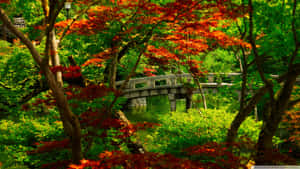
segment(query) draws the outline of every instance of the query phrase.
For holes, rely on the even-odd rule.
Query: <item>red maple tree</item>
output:
[[[243,17],[246,12],[246,7],[236,5],[229,0],[202,1],[194,0],[176,0],[165,4],[156,3],[145,0],[113,0],[111,5],[100,5],[94,6],[95,0],[79,0],[73,2],[80,7],[93,6],[90,10],[87,11],[86,19],[75,21],[69,20],[56,23],[55,26],[60,33],[59,34],[63,36],[66,27],[70,26],[66,33],[87,36],[93,35],[98,33],[113,32],[111,39],[111,44],[106,49],[99,53],[94,55],[92,59],[86,61],[82,66],[86,66],[90,64],[95,64],[102,67],[106,60],[124,56],[124,50],[131,48],[138,48],[141,57],[143,54],[150,65],[161,65],[167,69],[171,67],[175,64],[179,65],[188,66],[190,72],[195,76],[200,76],[204,73],[200,68],[200,60],[195,58],[200,54],[211,51],[218,47],[226,47],[235,45],[239,45],[250,48],[249,44],[235,37],[230,37],[220,30],[228,25],[221,24],[225,21],[234,20],[239,17]],[[205,163],[184,159],[180,159],[171,155],[163,155],[155,153],[146,152],[143,154],[128,154],[118,151],[100,153],[98,161],[87,160],[83,160],[81,165],[70,165],[71,168],[82,168],[86,167],[99,168],[109,168],[117,166],[122,166],[126,168],[205,168],[209,167],[214,168],[221,168],[222,165],[215,163]],[[141,124],[131,125],[109,115],[110,111],[108,106],[103,108],[95,110],[87,108],[87,111],[78,114],[81,127],[85,129],[92,128],[89,132],[82,136],[87,142],[94,137],[105,137],[105,131],[101,136],[92,131],[99,129],[117,128],[122,134],[116,136],[125,142],[134,134],[136,130],[147,127],[152,127],[156,124]],[[102,85],[89,85],[82,88],[81,87],[67,88],[64,96],[69,99],[76,99],[91,102],[98,98],[103,98],[112,92],[118,96],[119,92],[112,88],[108,88]],[[189,149],[188,152],[194,155],[200,152],[211,155],[212,151],[215,157],[220,155],[235,159],[239,166],[243,167],[238,159],[229,153],[225,152],[227,150],[219,146],[212,148],[206,145]],[[57,151],[57,148],[68,148],[70,145],[70,139],[65,139],[61,141],[47,141],[42,142],[38,149],[28,153],[42,153],[50,151]],[[82,76],[80,68],[75,66],[66,68],[67,67],[57,66],[49,69],[54,73],[58,71],[62,71],[65,78],[77,78]],[[50,77],[47,66],[42,72]],[[111,31],[114,27],[111,25],[118,25],[118,30]],[[53,165],[61,165],[69,162],[59,162]],[[155,70],[145,69],[149,74]],[[71,106],[76,108],[76,104]],[[8,0],[2,2],[8,2]]]
[[[145,45],[147,46],[139,51],[147,58],[149,64],[158,65],[162,65],[167,68],[175,64],[187,66],[189,67],[190,72],[198,76],[203,74],[198,61],[194,61],[195,57],[192,58],[188,56],[196,56],[202,53],[206,53],[215,49],[220,46],[225,48],[229,46],[239,45],[250,48],[249,44],[235,37],[231,37],[222,32],[220,28],[227,27],[229,22],[245,15],[247,8],[236,5],[230,1],[222,1],[224,0],[211,1],[178,0],[163,4],[143,0],[135,1],[122,1],[112,1],[117,5],[101,5],[94,7],[87,11],[87,19],[78,20],[71,24],[67,34],[90,35],[112,31],[111,28],[115,31],[112,39],[113,46],[108,46],[104,51],[92,56],[95,57],[85,62],[84,66],[94,63],[100,65],[108,59],[112,59],[115,55],[119,55],[126,49]],[[56,23],[56,28],[62,32],[67,25],[72,22],[68,20]],[[78,5],[89,5],[95,1],[90,0],[78,1]],[[112,25],[118,25],[120,29],[116,30]]]

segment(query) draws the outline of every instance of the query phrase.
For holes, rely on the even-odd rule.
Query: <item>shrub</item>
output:
[[[160,116],[161,126],[156,128],[153,132],[153,134],[146,135],[143,133],[139,136],[143,135],[144,139],[146,143],[146,148],[150,151],[175,154],[178,155],[182,154],[181,150],[190,147],[197,145],[202,145],[211,142],[215,142],[220,143],[224,141],[226,137],[227,131],[235,115],[235,114],[226,112],[225,110],[214,110],[216,109],[201,110],[201,114],[199,110],[194,109],[190,109],[189,113],[177,112],[173,112],[170,114]],[[250,116],[242,125],[238,133],[239,136],[243,136],[245,135],[249,137],[254,141],[258,139],[259,129],[262,123],[261,122],[257,122]]]
[[[10,167],[14,168],[16,165],[21,166],[25,164],[32,167],[34,166],[36,167],[42,161],[47,158],[46,156],[42,157],[37,157],[28,155],[27,152],[32,150],[36,147],[35,142],[39,142],[44,140],[48,140],[52,138],[56,138],[63,135],[62,123],[58,122],[50,122],[45,118],[35,118],[37,119],[29,118],[22,118],[18,121],[6,120],[0,120],[0,157],[2,164],[2,168],[10,168]]]

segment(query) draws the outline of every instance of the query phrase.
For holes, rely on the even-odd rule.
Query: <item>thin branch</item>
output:
[[[1,86],[6,89],[13,89],[13,87],[8,87],[7,85],[0,81],[0,86]]]
[[[43,64],[45,64],[47,65],[49,61],[50,48],[51,40],[51,31],[53,31],[55,22],[58,15],[61,10],[64,6],[64,4],[66,1],[67,0],[63,0],[56,4],[56,2],[52,1],[50,1],[50,7],[49,16],[47,20],[46,21],[46,34],[45,32],[46,38],[45,56],[43,59]],[[57,4],[59,6],[56,9],[56,6]]]
[[[243,110],[242,112],[246,114],[248,114],[253,110],[255,106],[260,100],[262,96],[266,93],[267,89],[267,88],[268,87],[264,86],[260,88],[254,95],[247,105]]]
[[[286,109],[290,109],[291,108],[300,102],[300,98],[298,98],[298,99],[290,101],[288,104],[288,108]]]
[[[121,86],[119,90],[121,90],[121,91],[125,89],[126,86],[130,79],[134,74],[141,59],[141,57],[145,50],[147,46],[145,46],[144,49],[142,49],[135,64],[130,73],[126,78],[124,82]]]
[[[60,44],[63,39],[66,35],[67,31],[71,29],[70,28],[78,18],[87,12],[92,6],[98,4],[96,3],[100,3],[97,1],[95,2],[94,2],[88,5],[88,7],[75,16],[69,24],[68,22],[68,24],[62,35],[60,37],[58,46],[60,46]]]
[[[124,90],[126,86],[130,79],[134,74],[140,61],[141,57],[145,50],[147,46],[147,43],[144,48],[141,51],[136,62],[129,75],[128,75],[123,83],[119,89],[122,93],[122,90]],[[115,104],[119,96],[116,96],[110,105],[108,110],[109,110],[110,113],[112,109],[114,104]]]
[[[255,60],[253,60],[248,64],[246,65],[249,67],[254,64],[255,64]]]
[[[298,76],[300,75],[300,63],[295,63],[297,64],[292,64],[292,66],[290,68],[289,72],[287,72],[279,76],[276,80],[279,84],[280,83],[286,80],[288,77],[291,71],[292,72],[296,73],[297,77]]]
[[[27,102],[42,92],[49,90],[49,88],[47,84],[46,85],[46,81],[41,81],[37,80],[34,85],[29,87],[29,88],[33,88],[35,90],[32,90],[32,91],[28,93],[24,96],[18,101],[16,102],[18,103],[13,103],[13,104],[6,102],[8,103],[4,103],[4,102],[2,103],[10,108],[16,107],[17,105],[21,105]],[[1,85],[1,81],[0,83]]]
[[[54,26],[56,19],[58,15],[63,8],[66,1],[67,0],[63,0],[61,1],[57,4],[58,6],[59,7],[55,8],[56,3],[54,1],[54,6],[52,7],[54,7],[53,11],[54,9],[53,13],[50,13],[50,17],[51,17],[48,23],[49,25],[50,30],[52,30]],[[52,2],[51,0],[50,2]]]

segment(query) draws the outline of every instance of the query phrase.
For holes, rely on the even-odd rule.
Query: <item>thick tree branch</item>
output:
[[[67,0],[62,0],[58,3],[54,2],[55,1],[50,1],[50,6],[51,6],[53,2],[53,13],[50,14],[50,20],[48,22],[50,31],[51,29],[52,31],[57,17],[60,12],[63,8],[66,1]],[[57,4],[57,8],[56,6]],[[50,9],[51,11],[51,8]]]
[[[231,124],[231,125],[228,131],[226,141],[227,143],[232,144],[234,141],[237,135],[237,132],[239,128],[242,123],[246,118],[253,110],[255,106],[265,94],[266,93],[268,89],[265,84],[265,86],[261,87],[254,95],[242,111],[239,111],[239,112],[236,116]]]
[[[298,77],[300,74],[300,63],[295,63],[297,64],[291,64],[293,65],[288,68],[291,69],[287,72],[279,76],[276,80],[279,84],[280,83],[284,81],[288,78],[290,72],[294,72]]]
[[[255,63],[256,63],[259,74],[262,80],[265,84],[268,89],[271,100],[271,104],[274,105],[275,101],[274,97],[274,93],[273,86],[272,82],[267,79],[264,74],[263,67],[262,68],[263,60],[262,55],[259,55],[253,35],[253,11],[254,9],[252,4],[252,0],[249,0],[248,3],[249,8],[250,6],[249,19],[249,40],[251,44],[255,58]]]
[[[59,13],[63,7],[66,0],[63,0],[58,3],[57,3],[54,1],[50,1],[49,6],[50,8],[49,13],[49,17],[46,17],[46,33],[45,31],[46,39],[45,56],[43,59],[43,64],[47,65],[49,61],[49,57],[51,50],[51,32],[55,30],[53,30],[56,19]],[[57,5],[57,9],[56,7]]]

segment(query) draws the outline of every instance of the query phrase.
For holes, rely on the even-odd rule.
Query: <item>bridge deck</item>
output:
[[[171,107],[171,111],[176,111],[176,99],[184,97],[187,99],[187,103],[191,101],[190,95],[196,93],[200,93],[199,89],[194,89],[190,90],[188,87],[193,81],[193,77],[189,74],[180,74],[178,75],[172,74],[168,75],[161,75],[157,76],[132,79],[128,82],[123,92],[123,96],[130,100],[130,105],[138,105],[142,103],[143,105],[147,104],[145,98],[150,96],[163,95],[168,95]],[[224,74],[226,73],[218,74],[208,73],[206,77],[200,78],[200,83],[203,89],[203,90],[210,89],[215,89],[221,87],[230,87],[237,83],[233,83],[237,80],[241,81],[241,73],[232,73]],[[119,81],[115,83],[118,88],[126,81]],[[296,83],[300,85],[300,78],[298,78]],[[278,78],[278,75],[272,75],[273,78]]]

